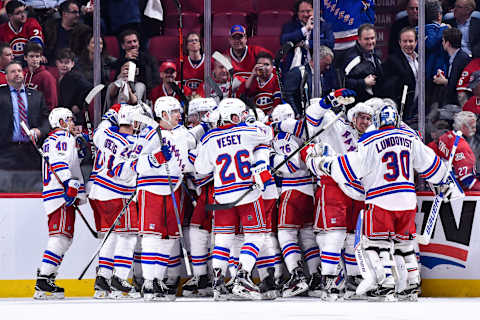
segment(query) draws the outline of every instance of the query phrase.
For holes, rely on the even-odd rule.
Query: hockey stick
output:
[[[180,99],[180,101],[184,109],[184,111],[182,117],[183,122],[186,127],[187,123],[186,118],[188,114],[188,110],[189,102],[182,90],[175,82],[171,82],[170,85],[172,89],[175,93]]]
[[[343,111],[335,116],[330,123],[329,123],[323,128],[316,133],[309,139],[304,142],[295,150],[290,154],[279,164],[270,171],[272,176],[276,174],[282,166],[286,163],[294,156],[305,147],[309,144],[317,137],[325,131],[343,115]],[[250,192],[254,190],[256,184],[252,184],[238,199],[234,201],[229,203],[219,204],[206,204],[206,210],[212,211],[213,210],[223,210],[228,209],[234,207],[244,199]]]
[[[220,52],[216,51],[212,54],[212,58],[214,59],[226,68],[230,76],[230,86],[232,98],[234,95],[233,85],[234,75],[234,70],[233,66],[229,60],[223,55]]]
[[[172,198],[176,220],[179,233],[179,238],[182,249],[187,274],[189,277],[192,276],[192,272],[184,237],[183,234],[180,218],[179,210],[176,202],[175,193],[170,173],[168,162],[165,162],[165,167]],[[157,124],[156,130],[159,136],[160,144],[163,148],[163,139],[160,126]]]
[[[285,103],[284,96],[284,88],[282,79],[283,75],[283,71],[281,67],[281,62],[286,55],[290,52],[290,50],[294,48],[294,46],[293,42],[289,41],[287,41],[277,53],[274,60],[274,64],[276,68],[277,72],[277,78],[281,96],[282,103]]]
[[[102,241],[98,247],[96,251],[88,263],[85,267],[82,272],[78,278],[78,280],[81,280],[90,266],[98,255],[112,232],[115,228],[115,227],[119,222],[121,218],[124,214],[129,206],[131,202],[135,197],[137,192],[137,188],[135,188],[135,190],[127,201],[111,226],[105,235]]]
[[[92,124],[90,120],[89,111],[88,109],[90,104],[95,97],[103,90],[104,86],[103,84],[100,84],[91,89],[91,90],[87,95],[84,100],[86,104],[85,117],[87,128],[92,157],[93,159],[95,156],[95,147],[93,143],[93,128]]]
[[[66,192],[65,188],[61,180],[56,172],[52,168],[47,156],[44,153],[37,145],[34,138],[33,134],[24,121],[21,121],[20,124],[22,128],[29,138],[36,150],[45,162],[47,165],[49,169],[53,174],[58,182],[62,187],[64,191],[65,192]],[[75,203],[71,204],[77,213],[78,213],[90,232],[95,238],[98,238],[98,234],[90,225],[85,217],[81,211]]]
[[[184,68],[184,63],[183,42],[183,25],[182,8],[181,4],[179,0],[174,0],[175,4],[177,8],[178,20],[178,27],[179,47],[179,51],[180,73],[180,90],[183,94]]]
[[[214,94],[221,100],[223,99],[223,93],[219,86],[218,85],[210,76],[207,76],[206,79],[205,79],[209,86],[214,90]],[[211,93],[210,96],[212,96]]]
[[[441,206],[444,196],[443,192],[441,192],[435,196],[433,202],[427,221],[424,232],[422,235],[417,236],[418,243],[424,245],[428,245],[430,241],[436,222]],[[447,179],[450,174],[451,169],[453,160],[460,138],[462,134],[461,131],[456,131],[454,143],[448,159],[446,175],[442,180],[443,183]]]
[[[403,87],[403,91],[401,101],[400,110],[399,115],[400,113],[400,121],[402,121],[403,117],[404,110],[406,102],[406,98],[408,87],[409,86],[405,85]]]

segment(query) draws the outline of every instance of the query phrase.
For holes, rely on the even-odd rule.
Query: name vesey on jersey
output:
[[[217,139],[217,141],[218,147],[221,148],[226,147],[230,145],[239,145],[241,144],[240,135],[233,135],[224,137]]]

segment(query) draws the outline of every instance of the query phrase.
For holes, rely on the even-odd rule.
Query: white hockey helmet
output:
[[[368,105],[372,108],[374,113],[376,113],[378,109],[382,108],[385,104],[382,98],[374,97],[365,101],[364,103]]]
[[[135,116],[136,115],[144,115],[144,112],[141,106],[137,105],[135,105],[123,104],[120,109],[118,113],[118,124],[121,125],[134,125],[135,121],[136,121]]]
[[[246,112],[246,107],[245,103],[241,100],[236,98],[226,98],[221,101],[218,107],[220,116],[220,120],[223,123],[232,123],[232,116],[236,115],[241,119],[237,123],[242,122],[243,116]]]
[[[295,113],[293,109],[290,104],[286,103],[282,104],[280,104],[275,107],[274,108],[271,114],[272,120],[272,121],[277,122],[282,121],[289,118],[295,118]]]
[[[368,105],[365,103],[362,102],[358,103],[352,108],[348,110],[347,114],[347,118],[349,122],[353,122],[356,117],[358,114],[359,113],[363,113],[368,114],[373,117],[374,112],[372,108]]]
[[[249,117],[252,117],[257,121],[264,123],[269,119],[261,109],[257,108],[254,110],[253,108],[249,108],[248,111]],[[256,116],[255,114],[256,112]]]
[[[169,121],[170,116],[171,112],[175,110],[179,110],[181,112],[183,111],[182,107],[180,103],[176,98],[169,96],[164,96],[159,98],[158,98],[155,103],[154,108],[155,116],[165,121]],[[168,119],[164,119],[162,116],[163,112],[166,112],[169,117]]]
[[[49,120],[50,125],[52,129],[57,128],[61,128],[60,121],[61,120],[67,122],[68,118],[73,118],[73,114],[72,114],[71,110],[68,109],[64,107],[57,107],[51,110],[48,118]]]
[[[397,109],[393,106],[389,105],[385,105],[377,111],[374,118],[374,122],[376,127],[379,128],[386,126],[391,126],[398,127],[399,121],[399,117]]]
[[[211,111],[209,111],[202,117],[202,121],[210,123],[212,127],[216,127],[220,119],[220,115],[218,107],[214,107]]]

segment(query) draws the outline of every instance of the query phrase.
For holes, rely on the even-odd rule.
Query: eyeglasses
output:
[[[186,43],[196,43],[201,41],[198,39],[190,39],[186,41],[188,42]]]
[[[65,11],[68,13],[75,15],[79,15],[81,13],[78,11]]]

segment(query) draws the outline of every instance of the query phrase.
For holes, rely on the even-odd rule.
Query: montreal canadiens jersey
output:
[[[57,129],[49,133],[42,146],[42,149],[50,164],[50,168],[44,160],[42,169],[43,185],[43,190],[42,195],[44,207],[47,214],[50,214],[60,207],[65,204],[64,195],[64,188],[63,184],[59,183],[52,171],[53,169],[63,183],[70,179],[77,179],[80,184],[78,198],[81,202],[85,200],[85,188],[82,173],[80,167],[80,162],[76,140],[74,136],[65,130]]]
[[[205,57],[206,56],[202,55],[202,59],[198,65],[194,65],[189,55],[185,60],[183,68],[183,75],[184,85],[190,89],[193,92],[197,91],[199,86],[204,80],[204,61]],[[177,70],[180,71],[180,65],[178,62],[177,66]],[[177,80],[180,80],[180,75],[178,72]],[[213,66],[213,59],[211,64]]]
[[[300,154],[299,152],[283,165],[279,170],[281,178],[281,191],[282,193],[289,190],[297,190],[312,197],[314,192],[313,185],[313,178],[305,164],[300,158]],[[285,158],[302,145],[302,140],[291,134],[283,132],[277,134],[272,143],[275,154],[272,159],[272,166],[277,167]]]
[[[386,127],[363,135],[358,144],[358,151],[347,153],[334,159],[331,166],[331,176],[339,183],[361,180],[366,193],[365,204],[372,204],[391,211],[414,210],[417,205],[414,180],[414,168],[421,177],[435,184],[441,182],[447,172],[445,166],[433,150],[422,143],[415,134],[403,129],[390,127]]]
[[[135,170],[139,174],[137,186],[138,190],[144,190],[159,195],[171,195],[167,173],[167,165],[168,163],[169,174],[175,190],[180,187],[184,173],[188,172],[190,167],[188,163],[188,149],[196,147],[190,144],[193,139],[191,135],[178,127],[172,130],[161,130],[162,138],[162,144],[168,146],[173,157],[166,163],[158,165],[153,159],[153,154],[161,151],[160,139],[156,130],[148,126],[142,131],[141,138],[145,140],[142,152],[134,166]]]
[[[268,80],[264,83],[260,83],[256,77],[252,82],[250,88],[246,89],[246,94],[251,97],[253,97],[253,100],[257,108],[259,108],[267,115],[271,113],[274,107],[281,103],[281,96],[278,79],[277,75],[273,72]]]
[[[132,135],[121,133],[118,131],[118,127],[114,126],[100,130],[96,129],[93,140],[96,147],[96,155],[93,170],[96,174],[93,178],[93,185],[89,191],[89,198],[103,201],[121,198],[129,198],[135,190],[136,186],[136,173],[132,168],[134,159],[142,152],[143,145],[138,143],[142,140]]]
[[[32,18],[27,18],[26,23],[22,26],[18,32],[15,32],[9,21],[1,25],[0,26],[0,42],[5,42],[9,44],[13,52],[14,56],[18,57],[23,55],[24,47],[27,42],[32,41],[39,43],[43,46],[44,40],[42,28],[36,19]]]
[[[461,184],[464,190],[473,190],[477,191],[480,190],[480,183],[477,177],[475,168],[476,164],[476,160],[475,155],[467,141],[461,136],[452,162],[452,166],[456,178]],[[448,161],[449,156],[455,140],[455,135],[453,131],[449,131],[442,135],[438,140],[438,145],[433,142],[429,145],[441,159]]]
[[[229,125],[216,128],[209,131],[202,138],[199,146],[198,155],[195,161],[195,170],[200,174],[208,174],[213,171],[214,177],[214,196],[217,203],[228,203],[236,200],[248,189],[253,185],[253,179],[250,167],[258,161],[264,161],[268,163],[268,158],[264,159],[256,158],[266,153],[254,154],[261,150],[268,150],[273,134],[272,129],[258,126],[251,126],[244,123],[236,125]],[[253,189],[238,205],[254,202],[260,197],[261,193],[258,189]]]
[[[252,71],[256,63],[256,58],[260,52],[266,52],[274,56],[270,51],[262,47],[254,45],[247,45],[244,54],[241,58],[237,59],[233,54],[233,49],[228,50],[227,54],[230,58],[232,65],[234,69],[234,75],[244,77],[242,78],[248,79],[252,73]]]
[[[462,92],[471,93],[472,89],[469,88],[470,78],[473,72],[480,70],[480,58],[475,58],[477,59],[474,59],[466,66],[462,72],[457,84],[456,88],[457,92]]]

